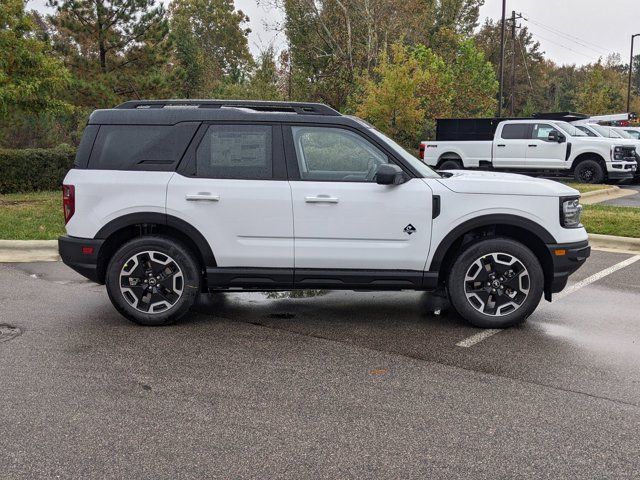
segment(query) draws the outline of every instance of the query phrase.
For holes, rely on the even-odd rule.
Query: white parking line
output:
[[[558,294],[555,295],[554,302],[555,302],[596,281],[611,274],[640,260],[640,255],[636,255],[603,270],[567,288]]]
[[[486,329],[479,333],[465,339],[457,343],[455,346],[468,348],[484,340],[489,337],[498,333],[502,330],[499,329]]]
[[[553,301],[554,303],[567,296],[586,286],[636,262],[640,260],[640,255],[636,255],[625,260],[603,270],[567,288],[558,294],[556,294]],[[469,337],[457,343],[456,346],[466,348],[470,347],[502,331],[501,329],[488,329]]]

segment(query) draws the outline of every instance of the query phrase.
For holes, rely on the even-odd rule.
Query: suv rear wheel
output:
[[[200,275],[197,263],[189,249],[179,242],[170,238],[161,236],[143,236],[134,239],[123,245],[112,257],[107,268],[105,283],[110,300],[118,311],[128,319],[138,324],[152,326],[167,325],[173,323],[189,311],[200,290]]]
[[[475,326],[485,328],[505,328],[524,322],[531,314],[540,302],[543,291],[544,277],[540,263],[535,255],[524,245],[514,240],[506,238],[494,238],[481,241],[470,246],[463,250],[455,261],[448,276],[448,288],[451,304],[462,317]]]

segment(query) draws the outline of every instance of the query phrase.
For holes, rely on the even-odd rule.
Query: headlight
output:
[[[613,146],[611,153],[611,157],[612,161],[621,161],[624,159],[623,148],[624,147],[619,146],[615,146],[614,148]]]
[[[564,198],[560,198],[560,222],[563,228],[576,228],[581,227],[580,218],[581,220],[582,207],[579,202],[579,198],[574,197],[570,198],[562,197]]]

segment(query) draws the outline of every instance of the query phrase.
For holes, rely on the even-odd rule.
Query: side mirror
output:
[[[554,130],[552,130],[549,134],[547,139],[551,142],[563,143],[566,141],[566,137],[562,134]]]
[[[382,164],[377,167],[375,178],[377,184],[384,185],[398,185],[404,183],[406,180],[405,175],[401,168],[394,164]]]

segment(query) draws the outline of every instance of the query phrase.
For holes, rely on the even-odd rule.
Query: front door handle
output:
[[[217,202],[221,199],[219,195],[214,195],[208,192],[200,192],[196,194],[188,194],[184,197],[188,201],[202,201]]]
[[[330,203],[335,204],[339,202],[339,200],[337,197],[333,197],[326,195],[320,195],[316,196],[306,196],[305,198],[305,202],[308,203]]]
[[[529,144],[528,147],[537,147],[537,145],[535,144]]]
[[[503,144],[498,144],[497,147],[504,147],[507,145]]]

